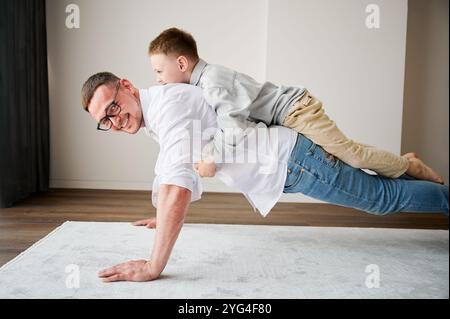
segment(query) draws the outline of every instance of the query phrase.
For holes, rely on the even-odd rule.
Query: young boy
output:
[[[211,65],[199,58],[195,39],[188,33],[175,27],[164,31],[150,43],[149,52],[152,66],[157,75],[158,82],[162,84],[175,83],[186,83],[202,87],[206,101],[216,110],[219,130],[211,150],[233,147],[244,137],[246,129],[254,127],[259,121],[268,125],[280,125],[293,129],[302,134],[331,154],[355,168],[369,169],[381,175],[396,179],[405,173],[415,178],[443,183],[442,178],[432,169],[426,165],[413,153],[398,156],[386,151],[348,139],[325,113],[321,102],[303,87],[278,86],[269,82],[259,83],[248,76],[218,65]],[[211,157],[201,161],[197,167],[200,176],[208,177],[214,176],[216,167]],[[234,129],[234,134],[228,135],[223,133],[229,129]]]

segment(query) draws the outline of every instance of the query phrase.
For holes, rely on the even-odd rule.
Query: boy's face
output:
[[[183,61],[184,57],[176,57],[175,55],[155,54],[150,55],[151,64],[153,69],[156,74],[156,78],[158,83],[162,84],[175,83],[189,83],[190,78],[187,78],[187,74],[185,66],[183,65]]]

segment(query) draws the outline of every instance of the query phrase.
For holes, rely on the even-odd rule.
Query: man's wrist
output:
[[[155,269],[154,265],[155,264],[150,261],[147,261],[145,267],[145,272],[147,273],[149,281],[157,279],[162,271]]]

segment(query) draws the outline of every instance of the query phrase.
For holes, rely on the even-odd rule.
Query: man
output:
[[[82,103],[85,110],[98,122],[97,129],[105,131],[112,130],[135,134],[141,127],[160,143],[160,152],[155,169],[156,176],[153,184],[152,201],[157,210],[155,239],[151,259],[131,261],[100,271],[99,275],[105,282],[120,281],[147,281],[157,279],[165,267],[184,221],[190,202],[200,199],[202,191],[200,180],[193,167],[203,148],[216,133],[216,115],[203,99],[201,89],[183,84],[175,84],[153,87],[147,90],[139,90],[129,81],[103,71],[92,76],[84,84],[82,90]],[[373,176],[349,166],[330,155],[302,135],[283,127],[266,128],[264,124],[258,123],[247,135],[243,148],[238,145],[235,149],[245,152],[243,162],[241,154],[236,154],[237,164],[226,159],[218,165],[217,176],[228,185],[237,189],[244,194],[251,204],[265,216],[277,202],[282,192],[293,193],[299,192],[321,200],[378,214],[403,211],[418,212],[442,212],[448,215],[448,186],[430,182],[404,179],[390,179],[379,176]],[[139,224],[150,224],[152,220],[146,220]],[[257,135],[259,131],[267,132],[261,136]],[[201,146],[196,148],[191,146],[197,143]],[[200,142],[194,138],[201,135]]]

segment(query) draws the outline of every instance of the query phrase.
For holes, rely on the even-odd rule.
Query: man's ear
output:
[[[189,60],[184,56],[179,56],[176,61],[177,62],[177,66],[180,71],[183,72],[187,71],[189,66]]]
[[[121,86],[128,90],[132,91],[134,87],[130,81],[128,79],[124,78],[122,79],[120,79]]]

